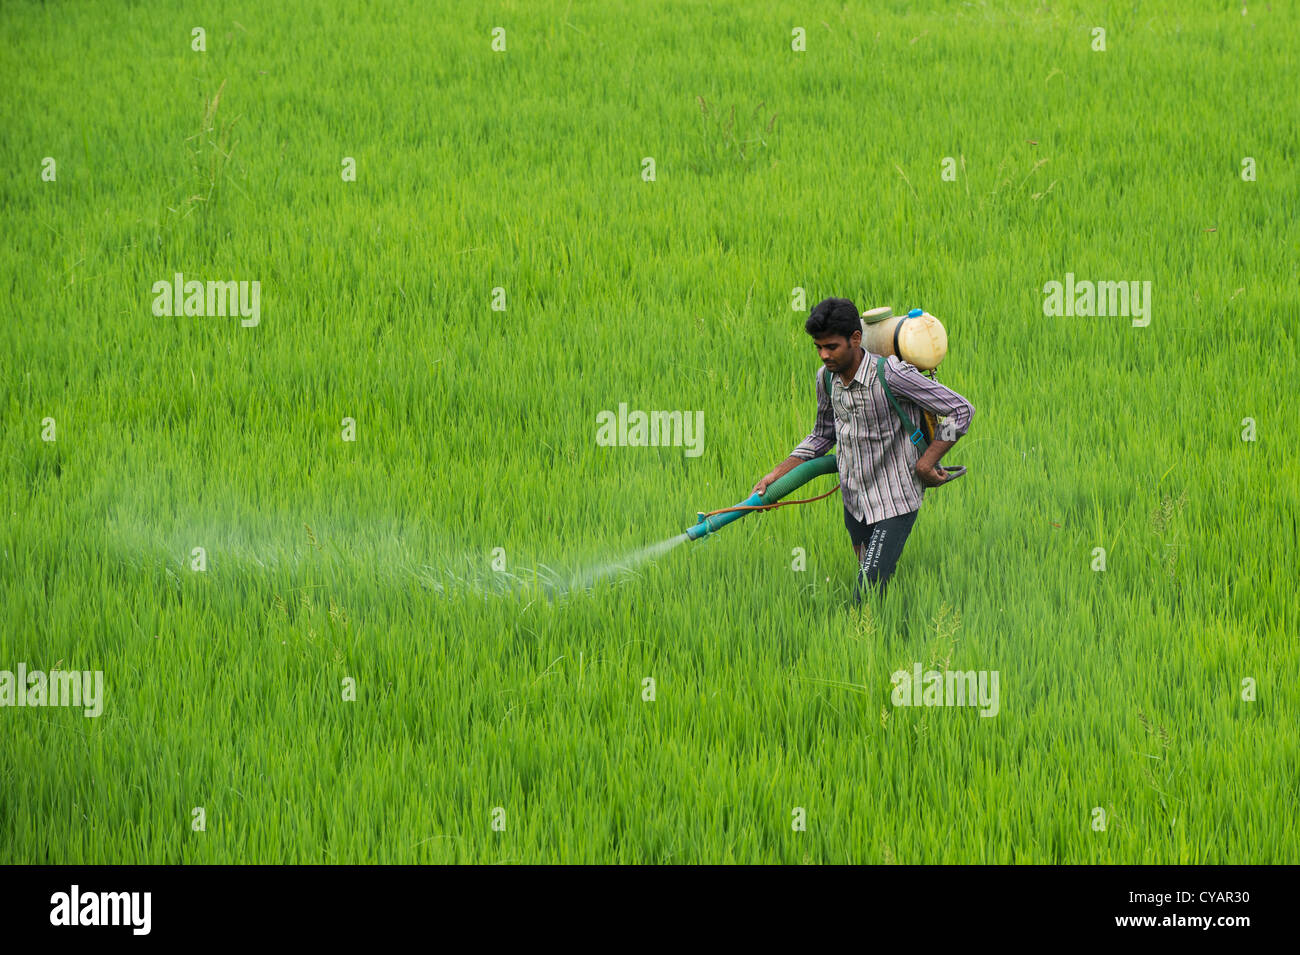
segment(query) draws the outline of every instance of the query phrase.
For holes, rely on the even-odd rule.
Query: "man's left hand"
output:
[[[919,461],[914,472],[925,487],[937,487],[952,479],[940,467],[933,465],[924,465]]]

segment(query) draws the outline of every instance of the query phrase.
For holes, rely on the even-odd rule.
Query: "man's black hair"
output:
[[[844,298],[828,298],[818,303],[812,310],[805,324],[806,332],[815,339],[835,335],[849,339],[855,331],[862,331],[859,311],[851,300]]]

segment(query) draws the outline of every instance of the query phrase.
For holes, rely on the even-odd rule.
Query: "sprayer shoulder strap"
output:
[[[910,441],[917,446],[919,451],[924,452],[928,446],[924,433],[917,427],[913,423],[900,407],[887,383],[885,374],[886,356],[879,356],[876,368],[878,377],[885,394],[891,405],[904,426]]]
[[[832,394],[832,373],[830,369],[826,369],[823,374],[824,380],[824,387],[828,402],[831,400]]]

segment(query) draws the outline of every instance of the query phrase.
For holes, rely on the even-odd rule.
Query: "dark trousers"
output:
[[[860,602],[864,589],[875,589],[883,598],[888,580],[892,576],[906,540],[919,512],[914,511],[869,524],[856,520],[846,507],[845,512],[845,524],[856,550],[860,551],[860,562],[858,578],[854,593],[854,603]]]

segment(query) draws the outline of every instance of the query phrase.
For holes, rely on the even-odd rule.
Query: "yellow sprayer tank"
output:
[[[947,351],[947,338],[945,329],[938,319],[920,309],[913,309],[904,316],[892,315],[890,306],[882,306],[863,313],[863,345],[869,352],[880,355],[894,355],[922,370],[933,370],[943,361]]]

